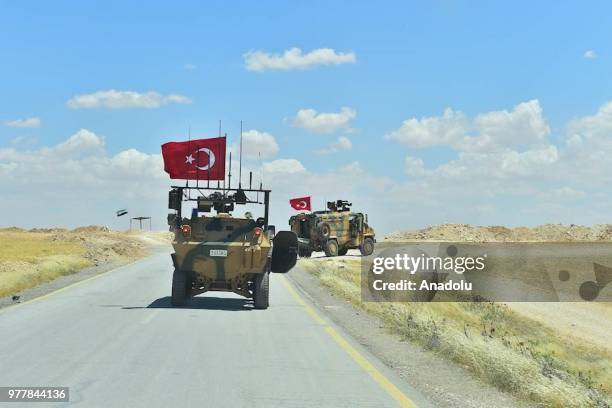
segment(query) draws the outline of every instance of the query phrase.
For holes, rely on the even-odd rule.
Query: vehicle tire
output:
[[[343,256],[347,254],[348,250],[348,248],[343,248],[338,250],[338,254],[339,256]]]
[[[269,271],[263,272],[265,273],[255,275],[253,293],[254,309],[267,309],[269,305]]]
[[[364,256],[368,256],[372,254],[374,250],[374,240],[370,237],[366,237],[363,242],[359,249],[363,257]]]
[[[329,224],[325,222],[322,222],[318,224],[317,228],[320,236],[323,240],[328,239],[331,235],[331,228]]]
[[[328,240],[325,245],[324,251],[326,256],[329,257],[334,257],[338,255],[338,244],[336,240]]]
[[[312,253],[312,251],[310,250],[304,249],[306,250],[301,250],[300,257],[301,258],[307,258],[311,257]]]
[[[187,276],[186,272],[179,269],[175,269],[173,273],[172,286],[171,298],[171,302],[172,306],[177,307],[183,306],[188,296],[188,283]]]

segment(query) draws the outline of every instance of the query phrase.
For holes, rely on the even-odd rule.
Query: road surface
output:
[[[231,294],[212,292],[192,299],[184,309],[170,308],[171,261],[167,251],[81,282],[35,300],[0,310],[0,386],[70,386],[70,403],[39,404],[42,406],[131,407],[366,407],[427,406],[427,402],[366,351],[335,326],[293,286],[285,275],[273,275],[271,281],[271,307],[267,310],[253,310],[250,301]],[[11,408],[20,404],[4,403]],[[298,268],[291,273],[303,273]]]

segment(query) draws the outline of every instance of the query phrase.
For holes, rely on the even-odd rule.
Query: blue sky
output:
[[[570,120],[593,115],[612,98],[612,27],[610,2],[471,2],[449,1],[415,2],[242,2],[228,8],[224,2],[131,3],[35,2],[0,2],[0,123],[35,117],[42,123],[34,129],[0,125],[0,148],[31,151],[59,144],[82,128],[104,138],[106,153],[111,156],[131,148],[146,154],[158,154],[161,143],[186,137],[189,125],[195,137],[216,136],[219,119],[231,138],[236,136],[240,120],[249,128],[272,134],[281,149],[274,159],[296,159],[312,172],[329,174],[356,161],[368,175],[389,179],[398,185],[406,181],[405,156],[419,157],[430,170],[458,158],[460,151],[442,143],[422,148],[384,138],[409,118],[440,117],[448,106],[472,118],[487,112],[511,110],[520,103],[537,99],[549,128],[549,144],[560,145]],[[323,47],[355,55],[356,62],[303,69],[253,71],[246,69],[244,54],[253,50],[278,55],[295,46],[306,53]],[[184,95],[193,101],[189,104],[168,104],[155,109],[70,109],[66,103],[74,96],[112,90]],[[357,116],[350,121],[351,132],[342,127],[326,135],[294,126],[292,121],[300,109],[314,109],[318,112],[338,112],[343,106],[353,109]],[[333,143],[340,135],[350,139],[353,149],[324,155],[314,153]],[[482,221],[506,221],[498,209],[498,215]],[[589,49],[595,58],[584,58]],[[446,221],[432,216],[430,222]]]

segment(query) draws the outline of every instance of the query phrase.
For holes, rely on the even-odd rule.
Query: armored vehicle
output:
[[[375,232],[368,224],[367,215],[349,211],[352,204],[344,200],[338,200],[334,202],[327,202],[327,211],[316,211],[312,213],[301,213],[291,217],[289,221],[291,231],[295,232],[298,238],[298,252],[301,257],[310,257],[313,251],[324,251],[327,256],[345,255],[349,249],[359,249],[362,255],[366,256],[373,253],[375,241]]]
[[[275,234],[274,226],[268,225],[270,190],[256,189],[220,189],[197,187],[172,187],[169,196],[169,208],[175,211],[167,216],[170,228],[175,234],[173,245],[175,252],[171,255],[174,267],[171,300],[172,306],[183,306],[188,298],[209,291],[223,291],[232,292],[253,299],[254,309],[266,309],[269,304],[269,272],[286,273],[295,265],[297,256],[297,235],[290,231],[282,231]],[[231,215],[236,206],[243,205],[253,206],[257,204],[264,205],[264,216],[254,219],[250,212],[245,212],[244,218]],[[182,207],[185,202],[196,203],[189,218],[183,217]],[[192,198],[194,191],[196,196]]]

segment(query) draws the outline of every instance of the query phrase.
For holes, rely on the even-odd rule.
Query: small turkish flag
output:
[[[311,211],[311,198],[312,197],[308,196],[307,197],[303,197],[291,199],[290,198],[289,202],[292,208],[299,211]]]
[[[224,180],[225,176],[226,137],[219,137],[217,138],[199,139],[183,142],[170,142],[166,143],[161,146],[164,163],[164,170],[169,174],[171,179],[202,180]]]

